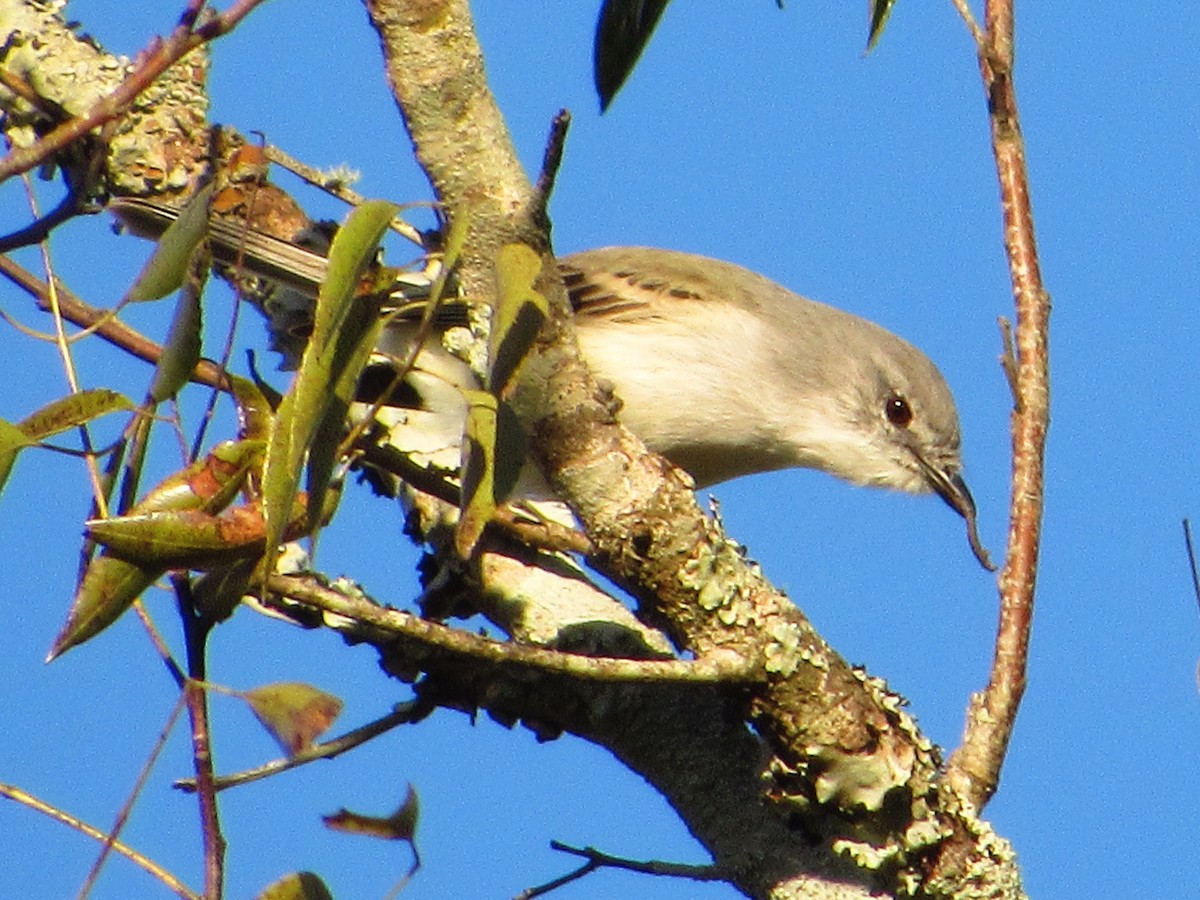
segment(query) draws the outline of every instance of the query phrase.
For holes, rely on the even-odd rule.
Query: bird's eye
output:
[[[907,428],[913,420],[913,412],[907,400],[899,394],[891,393],[885,401],[884,412],[889,422],[898,428]]]

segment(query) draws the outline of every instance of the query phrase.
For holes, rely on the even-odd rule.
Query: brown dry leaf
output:
[[[419,803],[417,794],[410,783],[404,801],[396,812],[387,817],[375,817],[352,812],[343,808],[334,814],[322,817],[324,824],[332,829],[349,833],[365,835],[387,840],[402,840],[411,843],[416,852],[414,840],[419,813]]]

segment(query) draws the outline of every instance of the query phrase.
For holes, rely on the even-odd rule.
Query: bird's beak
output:
[[[960,474],[956,472],[950,473],[936,467],[918,456],[919,462],[931,488],[953,509],[963,516],[966,522],[969,544],[978,561],[987,571],[995,571],[996,567],[991,561],[988,551],[984,548],[978,535],[975,503],[971,494]]]

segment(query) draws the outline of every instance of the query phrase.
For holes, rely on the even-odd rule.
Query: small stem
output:
[[[205,655],[207,638],[213,623],[196,615],[189,582],[184,575],[171,576],[185,633],[189,679],[185,692],[192,729],[193,759],[202,831],[205,865],[205,900],[221,900],[223,893],[224,856],[226,844],[221,832],[211,749],[211,732],[209,724],[206,692],[199,683],[205,681],[206,663]]]
[[[97,841],[105,842],[115,852],[127,858],[163,883],[167,888],[186,900],[200,900],[199,895],[192,891],[170,872],[164,869],[151,859],[116,840],[108,834],[49,804],[13,785],[0,782],[0,797],[4,797],[45,815]]]

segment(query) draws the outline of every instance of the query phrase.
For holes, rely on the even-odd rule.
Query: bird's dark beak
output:
[[[996,567],[991,561],[988,551],[984,548],[978,535],[975,502],[960,473],[949,474],[921,459],[920,462],[931,488],[953,509],[963,516],[966,522],[969,544],[978,561],[987,571],[995,571]]]

